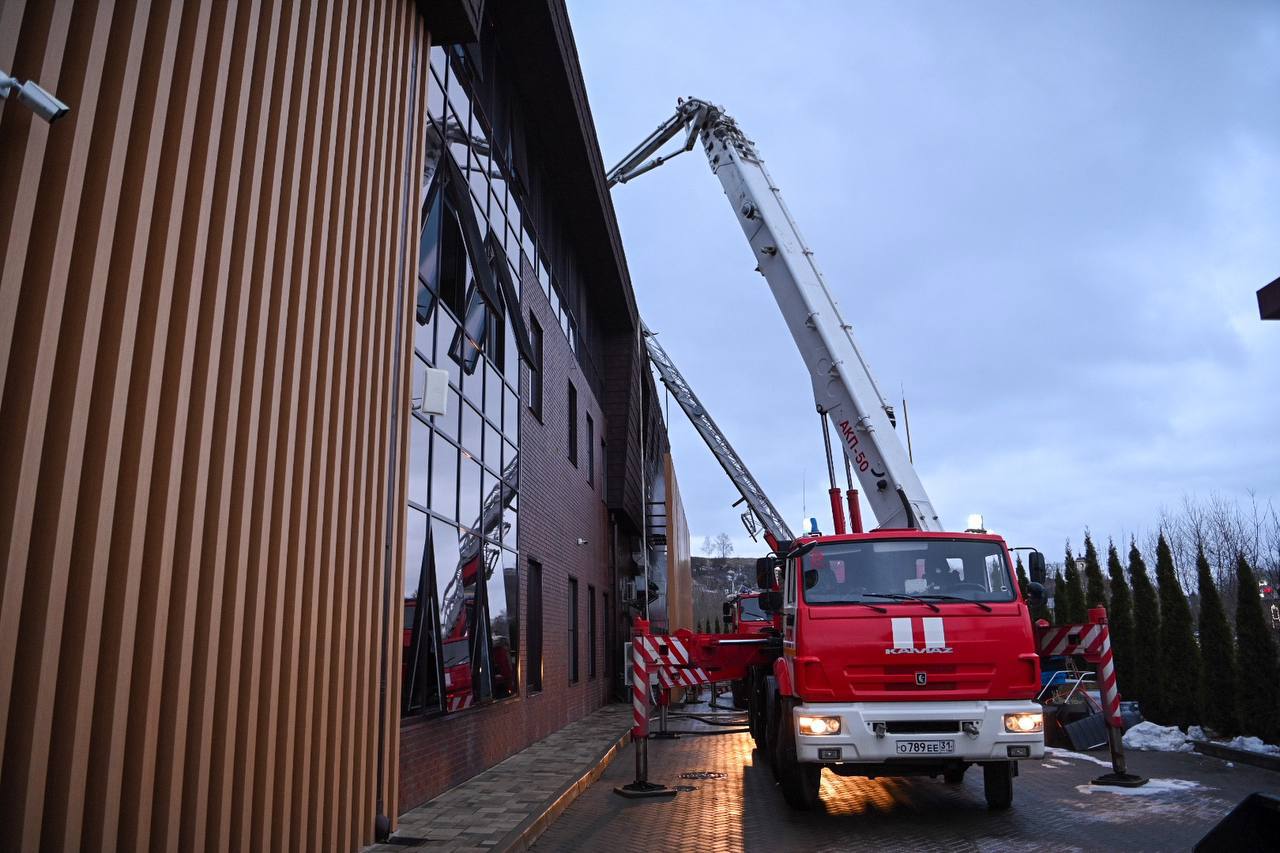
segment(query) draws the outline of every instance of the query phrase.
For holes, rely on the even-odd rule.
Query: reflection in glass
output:
[[[499,700],[516,693],[516,656],[508,605],[507,587],[500,548],[490,544],[485,544],[486,591],[489,620],[489,633],[492,644],[491,663],[492,697]],[[518,599],[513,596],[509,600],[513,605]]]
[[[476,458],[480,458],[482,451],[482,420],[480,415],[471,405],[464,405],[462,419],[463,430],[462,435],[462,446]]]
[[[431,576],[428,550],[428,516],[410,507],[407,515],[402,674],[402,712],[406,714],[439,710],[438,645],[431,588],[423,581]]]
[[[462,407],[461,398],[458,392],[451,387],[448,391],[448,401],[445,415],[434,416],[432,420],[433,424],[436,428],[456,441],[459,436],[459,423]]]
[[[476,698],[473,668],[477,585],[480,567],[479,552],[464,554],[460,548],[459,529],[450,523],[433,518],[431,522],[432,548],[443,638],[442,646],[445,704],[446,711],[460,710],[473,704]],[[484,661],[476,661],[481,667]]]
[[[484,406],[483,411],[488,418],[496,423],[501,423],[501,413],[502,393],[504,386],[499,372],[490,364],[486,363],[485,369],[486,379]]]
[[[457,519],[457,501],[458,451],[454,446],[437,435],[433,439],[435,450],[431,473],[431,484],[430,507],[432,511],[451,519]]]
[[[430,431],[426,424],[412,416],[410,420],[410,445],[408,473],[408,498],[422,507],[428,507],[428,482],[430,470],[429,453]]]
[[[481,506],[481,469],[478,462],[464,454],[460,462],[459,491],[459,503],[458,518],[461,523],[468,525],[476,526],[478,516]]]

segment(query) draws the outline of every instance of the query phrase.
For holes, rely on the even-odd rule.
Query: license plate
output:
[[[925,755],[950,754],[955,752],[955,740],[911,740],[909,741],[897,741],[896,752],[903,755]]]

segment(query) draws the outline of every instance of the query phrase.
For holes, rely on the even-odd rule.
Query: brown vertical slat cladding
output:
[[[0,580],[0,849],[355,849],[371,841],[376,813],[396,815],[400,608],[395,600],[402,544],[406,435],[391,422],[406,412],[408,327],[429,36],[413,2],[202,0],[186,4],[3,0],[0,4],[0,68],[53,90],[73,111],[51,127],[11,99],[0,104]]]

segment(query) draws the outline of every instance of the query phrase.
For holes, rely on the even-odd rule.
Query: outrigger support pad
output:
[[[1149,779],[1130,773],[1117,773],[1113,772],[1098,777],[1092,780],[1092,784],[1102,786],[1114,786],[1132,788],[1140,787],[1148,783]]]
[[[673,797],[679,792],[660,784],[640,781],[638,780],[623,786],[615,786],[614,792],[624,797],[633,799],[665,797],[669,796]]]

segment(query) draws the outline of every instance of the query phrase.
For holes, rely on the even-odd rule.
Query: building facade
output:
[[[672,482],[664,435],[642,349],[636,311],[564,3],[388,2],[11,3],[0,6],[0,69],[53,90],[72,112],[50,126],[12,99],[0,102],[0,539],[5,554],[0,599],[0,843],[2,849],[358,849],[402,812],[606,702],[621,689],[620,645],[647,579],[668,588],[647,534],[656,481]],[[423,405],[430,370],[447,374],[445,415]]]

